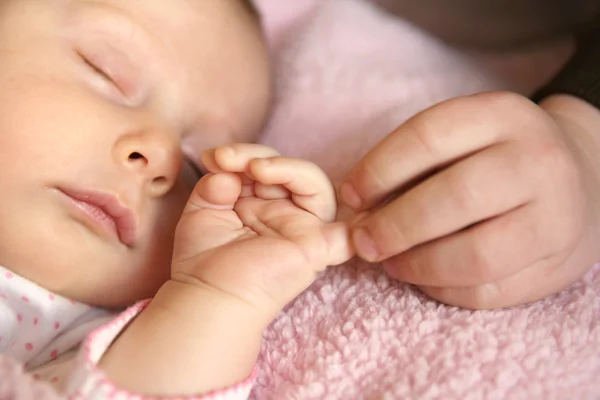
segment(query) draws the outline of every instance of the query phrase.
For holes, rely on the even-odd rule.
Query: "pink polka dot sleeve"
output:
[[[113,385],[96,365],[110,345],[129,322],[134,318],[149,304],[150,299],[131,307],[110,323],[91,333],[84,342],[78,356],[72,373],[65,388],[65,393],[69,399],[85,400],[90,399],[141,400],[171,400],[171,398],[161,397],[147,397],[122,390]],[[188,397],[177,397],[177,399],[220,400],[228,400],[247,399],[256,375],[256,369],[247,380],[227,389],[203,395]]]

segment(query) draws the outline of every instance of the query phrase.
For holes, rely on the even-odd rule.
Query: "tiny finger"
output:
[[[274,200],[287,199],[291,198],[291,194],[289,190],[284,187],[280,185],[266,185],[259,182],[254,183],[254,192],[256,196],[262,199],[267,200]]]
[[[316,165],[308,161],[284,157],[273,157],[268,159],[255,159],[250,164],[250,170],[258,182],[264,185],[281,185],[291,192],[291,196],[294,203],[326,222],[330,222],[335,219],[337,207],[335,190],[327,175]]]
[[[255,159],[269,158],[279,156],[279,153],[274,149],[267,146],[256,144],[239,143],[215,149],[214,154],[214,160],[221,169],[231,172],[247,172],[249,163]]]

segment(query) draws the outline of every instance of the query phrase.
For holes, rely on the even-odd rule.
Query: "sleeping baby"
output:
[[[311,284],[316,274],[328,265],[342,263],[351,256],[345,224],[335,223],[336,204],[333,186],[319,168],[305,161],[282,157],[269,147],[232,143],[252,142],[267,116],[270,92],[268,61],[258,18],[250,4],[243,0],[0,0],[0,352],[19,361],[34,378],[50,382],[60,393],[73,398],[128,398],[132,396],[246,397],[250,390],[263,330],[289,301]],[[192,147],[214,150],[185,154],[193,137]],[[203,165],[206,171],[202,179],[190,160]]]

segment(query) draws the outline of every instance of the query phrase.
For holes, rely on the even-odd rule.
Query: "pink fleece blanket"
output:
[[[582,281],[554,297],[531,305],[486,312],[473,312],[441,305],[426,298],[413,288],[388,279],[379,267],[354,261],[331,269],[283,312],[266,333],[260,364],[260,375],[252,397],[260,399],[600,399],[600,266],[595,267]],[[334,178],[340,178],[356,160],[393,128],[418,111],[448,97],[492,89],[509,88],[527,93],[554,72],[569,50],[559,47],[530,54],[510,54],[497,58],[459,54],[400,20],[391,18],[364,0],[259,0],[273,51],[277,78],[277,97],[273,117],[262,140],[287,154],[315,160]]]

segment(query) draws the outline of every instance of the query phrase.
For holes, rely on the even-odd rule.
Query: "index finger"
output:
[[[528,100],[518,95],[501,93],[486,93],[450,100],[439,104],[416,115],[400,126],[368,153],[350,172],[340,190],[342,200],[348,205],[356,210],[364,210],[375,206],[395,191],[402,191],[420,181],[443,167],[491,145],[505,140],[512,129],[511,120],[525,124],[532,118],[519,118],[524,113],[531,113],[535,105]]]
[[[335,219],[337,208],[336,194],[332,184],[327,175],[315,164],[304,160],[284,157],[273,157],[268,159],[258,159],[251,162],[250,167],[251,172],[258,182],[269,185],[281,185],[290,191],[292,200],[295,204],[326,222],[331,222]]]

